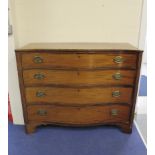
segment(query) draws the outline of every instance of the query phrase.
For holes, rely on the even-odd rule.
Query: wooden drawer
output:
[[[136,68],[136,64],[137,56],[136,54],[126,54],[119,52],[115,53],[117,54],[112,54],[108,53],[104,54],[73,54],[75,53],[69,54],[64,54],[58,53],[60,54],[44,53],[28,53],[22,54],[22,67],[25,68],[69,68],[102,68],[106,67],[125,68]]]
[[[136,72],[132,70],[108,70],[84,71],[70,71],[52,70],[35,69],[33,70],[25,70],[23,71],[24,83],[26,86],[38,84],[37,85],[69,85],[71,86],[76,85],[80,86],[79,85],[83,86],[86,85],[111,85],[133,85],[134,83],[135,77],[136,75],[135,74]]]
[[[28,106],[27,108],[28,116],[28,120],[31,121],[41,121],[57,123],[73,124],[76,125],[76,124],[83,125],[99,123],[108,122],[128,122],[129,120],[129,115],[130,111],[128,106],[115,106],[117,105],[109,106],[95,106],[77,107],[53,106],[47,105],[43,106],[43,105],[34,105],[32,106]]]
[[[99,88],[95,87],[91,88],[63,88],[45,87],[28,87],[24,90],[26,90],[26,100],[28,104],[35,103],[47,103],[52,104],[50,103],[70,105],[75,104],[90,104],[109,103],[129,103],[130,105],[132,94],[132,88],[115,87],[111,88]]]

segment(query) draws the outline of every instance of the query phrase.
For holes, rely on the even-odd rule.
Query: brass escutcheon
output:
[[[43,116],[47,115],[47,111],[42,109],[41,109],[37,111],[37,113],[39,116]]]
[[[46,95],[44,92],[39,91],[37,92],[36,93],[37,98],[38,97],[42,97]]]
[[[114,116],[118,115],[118,110],[116,109],[112,109],[111,111],[111,115]]]
[[[36,63],[43,63],[43,59],[39,56],[34,56],[33,62],[34,61]]]
[[[116,56],[113,60],[114,62],[119,64],[122,63],[123,63],[124,59],[122,56]]]
[[[121,73],[115,73],[113,76],[113,77],[115,80],[119,80],[123,78],[122,77]]]
[[[113,91],[112,94],[113,97],[119,97],[121,94],[119,90],[115,91]]]
[[[40,80],[45,78],[45,75],[38,73],[39,74],[35,74],[34,77],[36,79]]]

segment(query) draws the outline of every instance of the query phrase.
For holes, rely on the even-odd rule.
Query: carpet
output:
[[[140,83],[139,96],[147,96],[147,76],[143,75],[142,75],[140,79]]]
[[[147,153],[146,148],[143,143],[134,125],[133,130],[133,134],[127,134],[123,133],[117,128],[113,127],[105,126],[86,128],[80,128],[58,127],[54,126],[40,127],[38,128],[36,133],[29,135],[25,134],[24,130],[24,126],[20,125],[14,125],[11,123],[9,123],[9,155],[146,155]]]

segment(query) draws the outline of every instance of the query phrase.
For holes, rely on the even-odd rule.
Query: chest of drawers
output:
[[[16,49],[16,56],[22,102],[25,125],[27,133],[31,133],[35,131],[36,127],[40,125],[55,124],[53,125],[75,126],[82,127],[80,126],[107,125],[115,125],[121,128],[123,132],[131,133],[138,87],[140,68],[142,55],[142,51],[126,43],[36,43],[27,45],[20,49]]]

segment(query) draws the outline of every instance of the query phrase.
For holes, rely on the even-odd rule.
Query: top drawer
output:
[[[72,54],[65,54],[59,53],[61,54],[45,53],[28,53],[22,54],[22,67],[25,68],[70,68],[87,68],[89,69],[94,68],[94,69],[107,67],[116,68],[131,68],[135,69],[136,67],[136,63],[137,55],[135,54],[127,54],[121,53],[117,52],[119,53],[109,54],[110,53],[104,54],[79,54],[74,53]]]

